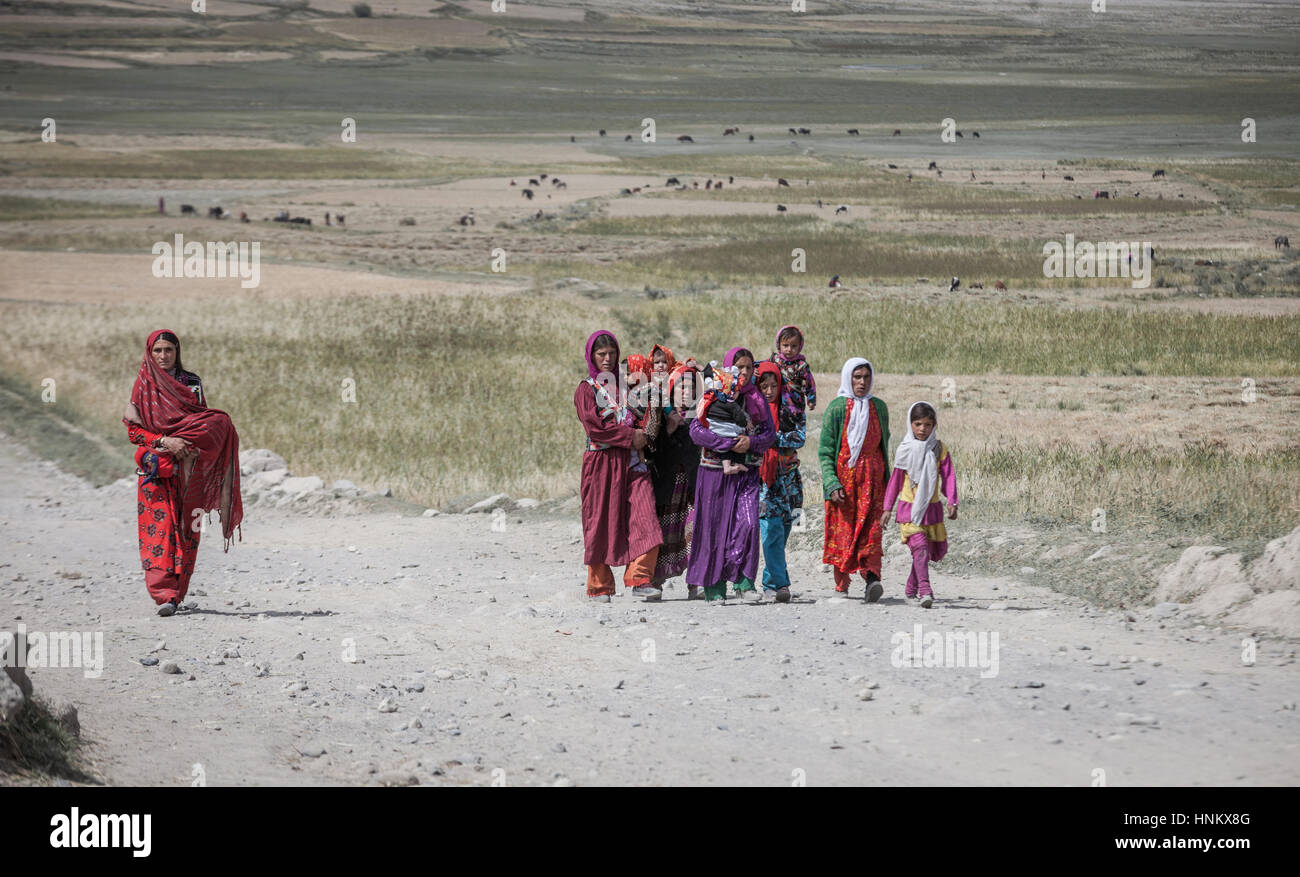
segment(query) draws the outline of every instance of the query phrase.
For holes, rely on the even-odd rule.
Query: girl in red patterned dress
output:
[[[227,550],[233,533],[242,520],[242,504],[239,491],[238,436],[227,414],[207,407],[200,378],[182,367],[178,337],[166,329],[151,333],[123,420],[132,443],[140,446],[136,453],[139,481],[137,510],[141,558],[148,590],[163,617],[171,616],[185,597],[193,571],[201,533],[199,515],[204,511],[218,510]]]

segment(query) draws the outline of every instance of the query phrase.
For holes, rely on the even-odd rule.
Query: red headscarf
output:
[[[768,406],[774,427],[779,433],[779,424],[778,405],[781,398],[780,390],[784,387],[780,367],[771,360],[759,363],[755,372],[753,382],[756,387],[760,384],[764,375],[774,375],[778,383],[777,404],[764,399]],[[760,476],[763,483],[769,487],[774,484],[777,472],[779,452],[775,442],[764,454],[763,461],[760,468]]]
[[[693,374],[693,384],[694,402],[698,403],[701,392],[701,369],[689,358],[687,361],[677,364],[669,375],[666,391],[667,399],[669,404],[676,405],[673,394],[676,386],[683,375],[689,372]]]
[[[648,357],[637,354],[631,354],[627,360],[627,367],[629,376],[633,374],[640,374],[647,378],[651,375],[652,362]]]
[[[242,521],[242,503],[239,486],[238,435],[228,415],[199,402],[191,390],[157,364],[152,355],[152,349],[158,338],[169,330],[158,330],[149,335],[140,369],[129,399],[139,413],[140,423],[147,431],[188,440],[200,454],[191,465],[179,466],[187,526],[193,510],[218,511],[227,550],[233,533]],[[180,362],[180,346],[177,342],[177,362]]]
[[[654,355],[656,351],[662,352],[665,358],[668,373],[670,373],[677,367],[677,361],[672,350],[659,344],[653,346],[648,358],[651,366],[651,370],[653,370],[653,365]]]

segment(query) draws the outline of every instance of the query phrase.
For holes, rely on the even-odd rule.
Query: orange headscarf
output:
[[[654,355],[656,351],[663,352],[667,366],[667,371],[671,374],[677,366],[677,361],[672,350],[663,345],[657,344],[653,346],[648,358],[652,371],[653,365]]]

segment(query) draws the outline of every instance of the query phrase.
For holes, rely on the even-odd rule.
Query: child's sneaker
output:
[[[775,594],[775,601],[779,603],[789,603],[791,599],[791,594],[788,587],[778,588]]]
[[[878,581],[870,583],[867,587],[865,597],[865,602],[870,603],[874,603],[878,601],[883,594],[883,585]]]
[[[663,590],[651,584],[634,586],[631,590],[634,594],[641,597],[648,602],[661,601]]]
[[[610,595],[606,594],[589,594],[587,599],[591,602],[598,603],[610,603],[611,601]]]
[[[927,609],[931,608],[934,598],[932,592],[927,591],[920,594],[920,606]]]
[[[161,617],[169,617],[175,614],[177,605],[175,600],[170,600],[158,606],[157,615]]]

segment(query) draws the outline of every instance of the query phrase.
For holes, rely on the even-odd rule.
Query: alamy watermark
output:
[[[181,233],[175,233],[174,242],[158,241],[152,247],[151,251],[155,258],[151,269],[155,278],[210,278],[239,277],[243,289],[256,288],[260,283],[260,242],[213,242],[185,241]]]
[[[891,657],[891,664],[897,668],[907,667],[946,668],[978,667],[982,678],[997,677],[999,670],[999,633],[986,631],[947,631],[943,633],[935,631],[924,632],[921,623],[915,623],[911,632],[899,631],[892,635],[890,644],[894,647]]]
[[[1043,246],[1044,263],[1043,272],[1046,278],[1076,277],[1083,278],[1102,278],[1133,277],[1132,287],[1144,289],[1150,286],[1153,251],[1150,242],[1076,242],[1073,234],[1067,234],[1064,244],[1057,241],[1048,241]]]
[[[104,662],[103,631],[72,631],[28,632],[25,623],[18,623],[16,634],[6,630],[0,632],[0,666],[38,669],[49,668],[82,668],[84,678],[98,678],[103,674]]]

